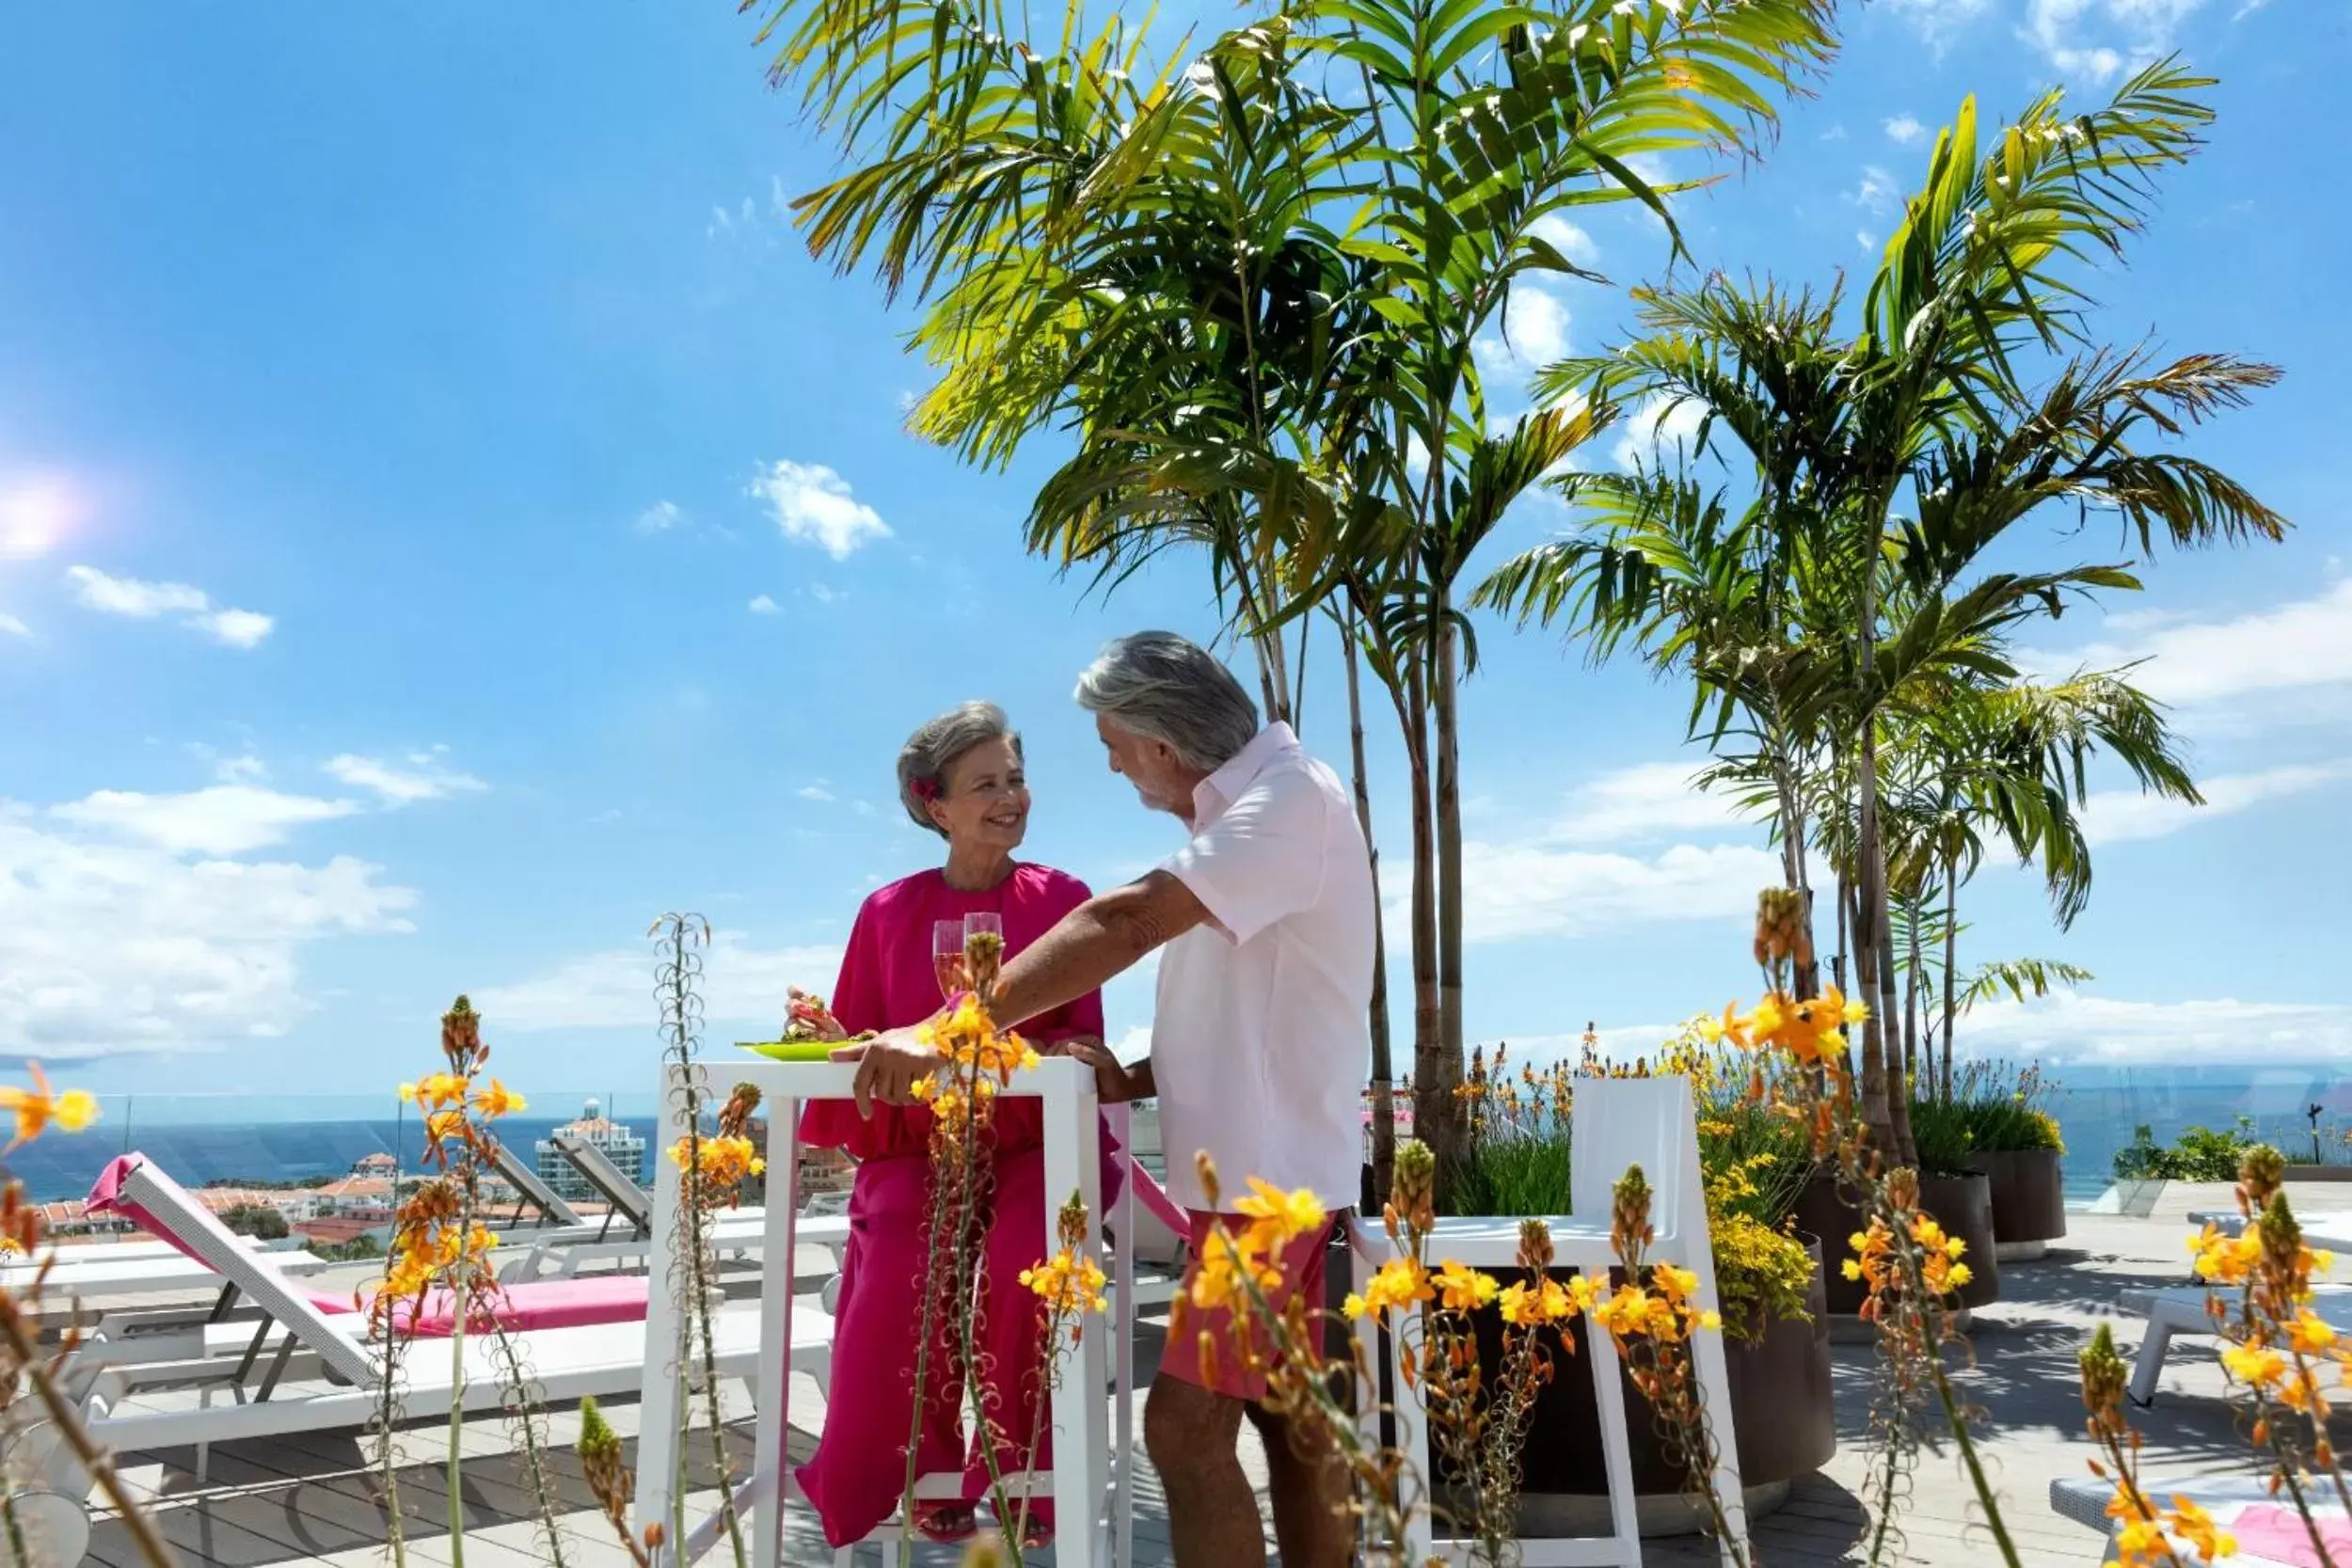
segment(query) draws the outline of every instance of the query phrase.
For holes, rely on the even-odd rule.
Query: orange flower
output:
[[[29,1061],[24,1065],[34,1085],[29,1089],[0,1085],[0,1111],[15,1116],[16,1135],[5,1153],[39,1138],[52,1122],[68,1132],[78,1132],[97,1118],[100,1112],[95,1098],[85,1090],[70,1090],[55,1094],[38,1061]]]

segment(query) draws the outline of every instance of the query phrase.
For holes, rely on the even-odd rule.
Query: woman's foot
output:
[[[937,1544],[957,1544],[970,1539],[977,1533],[977,1514],[972,1505],[957,1502],[926,1502],[916,1504],[914,1522],[916,1531],[928,1541]]]

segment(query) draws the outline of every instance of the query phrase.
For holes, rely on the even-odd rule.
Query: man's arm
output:
[[[1005,964],[991,999],[991,1012],[999,1028],[1010,1028],[1093,991],[1178,936],[1210,920],[1207,910],[1182,879],[1156,869],[1136,881],[1090,897]]]
[[[1206,909],[1182,879],[1157,869],[1137,881],[1089,898],[1004,966],[992,997],[992,1016],[998,1028],[1010,1028],[1092,991],[1177,936],[1211,920]],[[834,1059],[859,1062],[853,1093],[861,1116],[870,1116],[873,1101],[898,1105],[913,1103],[912,1085],[933,1068],[935,1057],[913,1042],[912,1030],[892,1030],[871,1042],[849,1044],[834,1051]]]

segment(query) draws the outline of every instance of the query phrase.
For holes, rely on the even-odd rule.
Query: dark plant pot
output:
[[[1754,1342],[1724,1337],[1733,1423],[1743,1486],[1752,1489],[1812,1473],[1824,1465],[1836,1450],[1836,1430],[1819,1241],[1808,1241],[1817,1267],[1808,1303],[1809,1318],[1771,1323]],[[1552,1380],[1537,1395],[1523,1455],[1522,1491],[1531,1500],[1546,1497],[1606,1497],[1594,1383],[1583,1354],[1584,1323],[1581,1318],[1570,1330],[1576,1353],[1555,1355]],[[1684,1469],[1668,1458],[1646,1403],[1628,1378],[1622,1388],[1629,1418],[1631,1471],[1638,1494],[1677,1495],[1685,1490]],[[1499,1313],[1490,1309],[1477,1315],[1476,1331],[1483,1366],[1500,1366],[1502,1328]],[[1506,1285],[1525,1277],[1515,1271],[1496,1274]],[[1451,1479],[1441,1462],[1438,1466],[1440,1484]]]
[[[1980,1173],[1953,1177],[1923,1176],[1920,1180],[1922,1210],[1935,1218],[1947,1233],[1963,1239],[1971,1279],[1955,1296],[1959,1305],[1974,1308],[1998,1300],[1999,1278],[1989,1180]],[[1867,1295],[1863,1284],[1845,1278],[1842,1263],[1852,1255],[1849,1238],[1865,1228],[1862,1216],[1842,1196],[1834,1176],[1817,1176],[1801,1194],[1794,1212],[1797,1227],[1824,1238],[1825,1279],[1829,1313],[1843,1317],[1856,1316]]]
[[[1999,1244],[2043,1242],[2063,1238],[2066,1228],[2060,1151],[2053,1149],[1981,1151],[1971,1158],[1972,1168],[1984,1175],[1989,1181],[1994,1233]]]

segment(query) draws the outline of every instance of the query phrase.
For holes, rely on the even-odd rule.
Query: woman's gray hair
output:
[[[1166,744],[1185,766],[1209,773],[1240,752],[1260,731],[1259,711],[1244,688],[1213,655],[1183,637],[1168,632],[1143,632],[1113,641],[1080,677],[1074,696],[1081,706],[1132,733]]]
[[[900,752],[897,765],[899,798],[911,819],[919,827],[946,835],[933,820],[926,807],[943,792],[947,772],[957,759],[976,746],[998,739],[1009,740],[1017,759],[1023,755],[1022,740],[1003,711],[993,704],[973,700],[928,721],[914,733]]]

